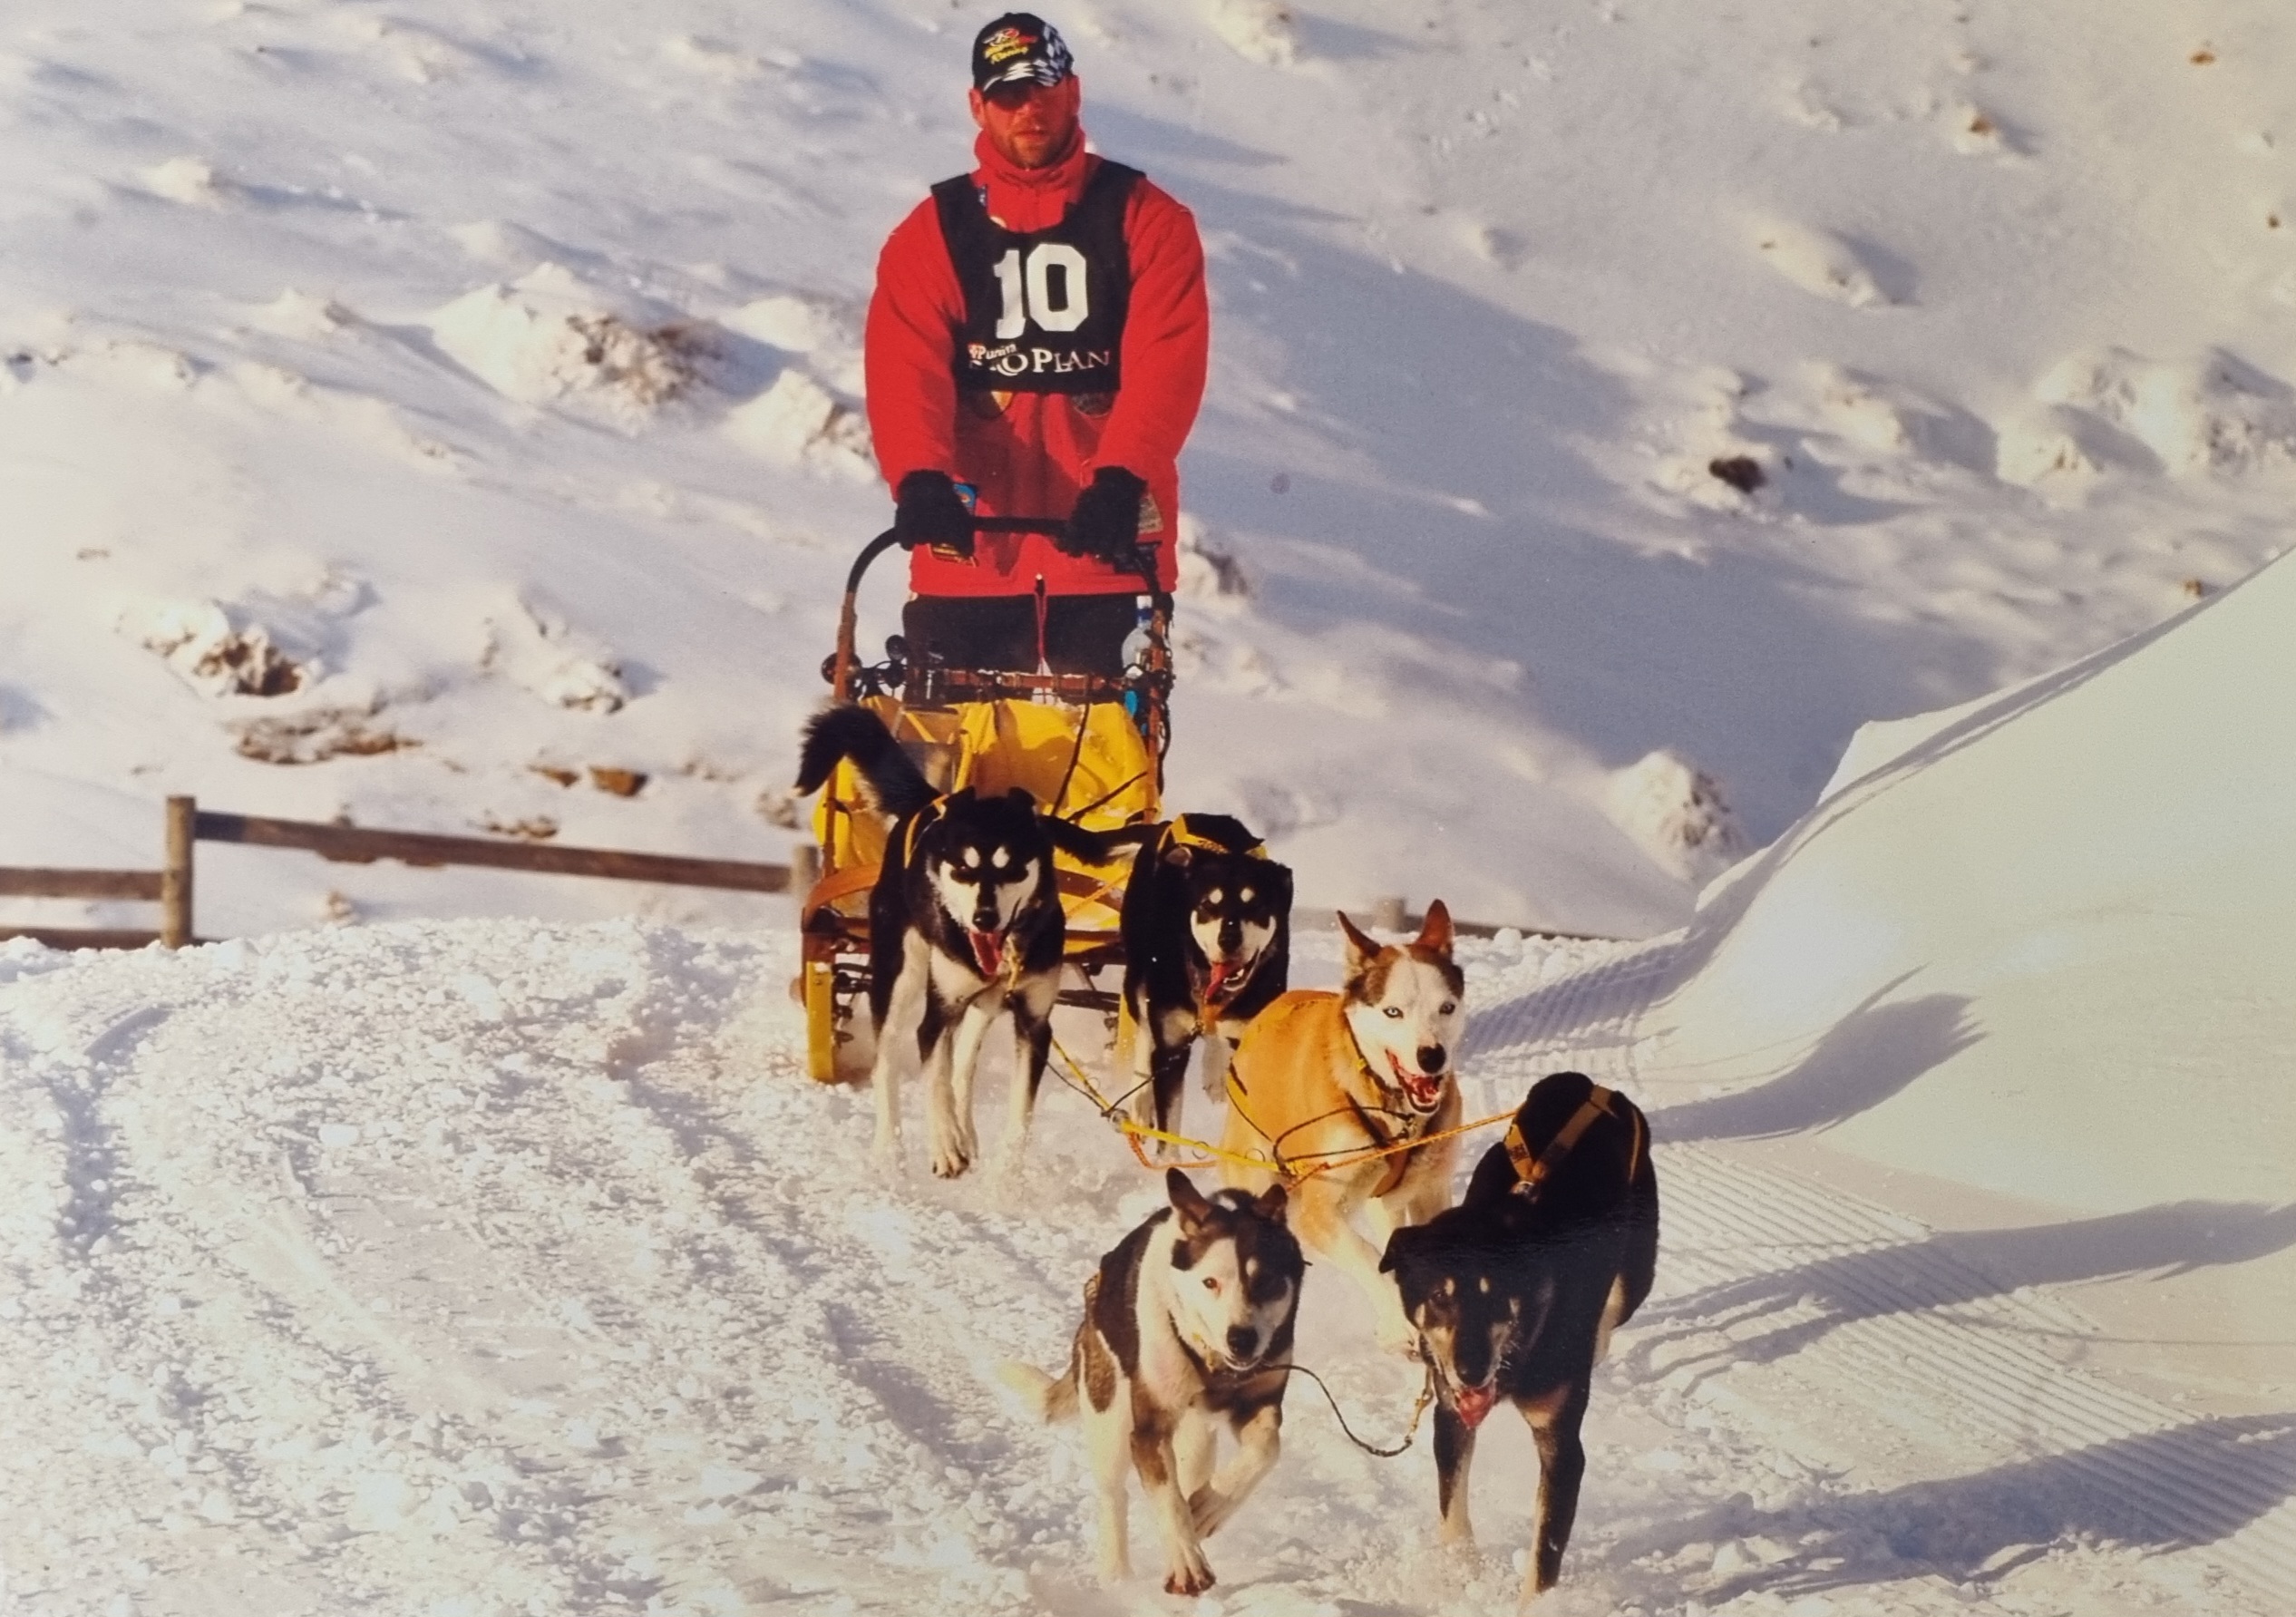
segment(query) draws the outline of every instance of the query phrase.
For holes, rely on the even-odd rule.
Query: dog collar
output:
[[[1383,1149],[1414,1140],[1433,1115],[1423,1115],[1409,1106],[1409,1097],[1386,1085],[1370,1064],[1344,1016],[1340,1018],[1361,1073],[1369,1079],[1382,1109],[1399,1119],[1395,1135],[1390,1135],[1351,1094],[1345,1097],[1357,1122],[1377,1147]],[[1416,1148],[1393,1151],[1386,1159],[1389,1165],[1371,1193],[1376,1198],[1390,1193],[1399,1185],[1416,1153]]]
[[[1200,1349],[1185,1334],[1175,1327],[1172,1336],[1199,1378],[1208,1384],[1217,1384],[1224,1379],[1233,1380],[1257,1374],[1257,1366],[1247,1367],[1229,1364],[1214,1369],[1208,1357],[1208,1349]]]

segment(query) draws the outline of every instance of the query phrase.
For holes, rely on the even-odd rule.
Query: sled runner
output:
[[[896,540],[890,529],[865,546],[848,574],[832,653],[822,667],[834,702],[858,702],[874,712],[939,790],[998,794],[1018,785],[1045,810],[1095,832],[1155,824],[1161,818],[1163,756],[1169,745],[1170,600],[1143,557],[1144,614],[1123,676],[953,667],[897,635],[887,641],[885,661],[868,664],[855,650],[857,597],[866,570]],[[870,958],[869,901],[885,856],[886,823],[867,799],[851,762],[833,771],[816,804],[812,823],[820,852],[820,876],[803,901],[801,989],[808,1023],[808,1071],[817,1082],[840,1080],[840,1049],[851,1040],[857,999],[865,993]],[[1115,1014],[1124,959],[1118,921],[1133,851],[1127,846],[1112,862],[1096,866],[1061,855],[1056,873],[1066,923],[1069,979],[1059,1002]],[[983,518],[976,525],[984,532],[1058,532],[1062,523],[1043,518]]]

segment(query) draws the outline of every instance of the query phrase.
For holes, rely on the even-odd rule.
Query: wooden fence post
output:
[[[193,882],[196,807],[195,798],[189,796],[170,796],[166,803],[165,831],[165,856],[161,875],[161,942],[170,950],[186,947],[193,941],[194,886]]]

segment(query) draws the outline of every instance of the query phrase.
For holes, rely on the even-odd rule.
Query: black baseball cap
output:
[[[1074,67],[1070,51],[1056,29],[1033,14],[1011,12],[996,18],[980,30],[973,44],[971,62],[974,88],[983,92],[1004,83],[1032,82],[1047,87],[1056,85],[1071,75]]]

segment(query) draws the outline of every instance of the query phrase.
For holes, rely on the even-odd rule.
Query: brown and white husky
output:
[[[1464,976],[1453,958],[1453,928],[1445,904],[1435,901],[1418,936],[1409,943],[1380,946],[1339,915],[1346,945],[1345,979],[1339,991],[1296,990],[1280,997],[1251,1023],[1234,1056],[1223,1151],[1266,1159],[1266,1168],[1229,1160],[1221,1172],[1229,1185],[1258,1192],[1280,1178],[1291,1182],[1290,1227],[1305,1246],[1347,1271],[1371,1300],[1383,1346],[1408,1352],[1415,1338],[1392,1281],[1379,1271],[1382,1253],[1395,1229],[1425,1222],[1448,1204],[1455,1140],[1416,1141],[1454,1128],[1461,1120],[1461,1103],[1451,1066],[1464,1023]],[[1405,1148],[1351,1162],[1370,1148]]]

